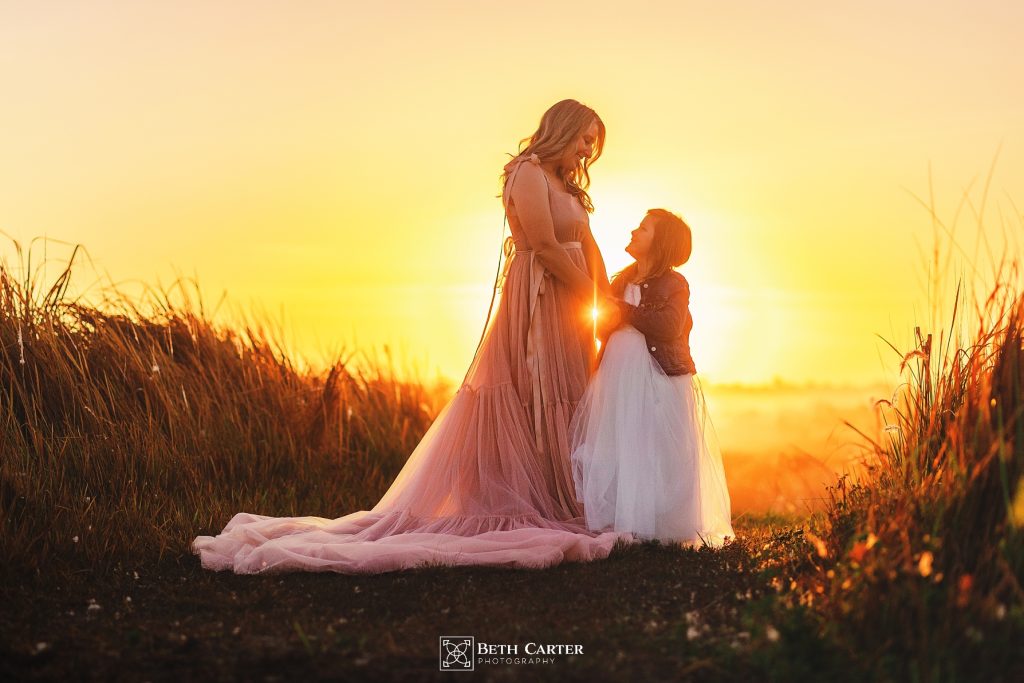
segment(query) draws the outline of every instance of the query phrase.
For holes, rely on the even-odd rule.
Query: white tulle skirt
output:
[[[698,380],[692,375],[667,376],[647,348],[644,334],[628,325],[610,334],[602,362],[587,388],[570,425],[572,470],[577,496],[583,505],[588,528],[632,533],[639,539],[675,542],[692,547],[706,545],[719,548],[734,532],[731,523],[731,506],[720,451]]]

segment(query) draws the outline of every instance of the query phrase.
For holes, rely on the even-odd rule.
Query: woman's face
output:
[[[638,227],[631,232],[631,241],[624,250],[638,260],[648,257],[655,232],[654,221],[654,217],[648,215],[643,219]]]
[[[561,165],[563,169],[573,169],[585,158],[589,158],[593,153],[594,149],[599,133],[599,128],[595,118],[587,128],[586,128],[576,137],[575,141],[567,146]]]

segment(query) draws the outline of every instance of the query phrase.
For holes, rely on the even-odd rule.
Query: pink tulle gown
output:
[[[591,324],[582,313],[583,304],[536,260],[505,191],[506,210],[516,250],[506,265],[504,284],[496,312],[460,389],[439,414],[384,496],[372,509],[332,519],[311,516],[279,518],[238,512],[217,536],[199,536],[191,545],[205,568],[246,574],[289,571],[329,571],[345,573],[377,573],[428,565],[484,565],[529,568],[547,567],[566,561],[586,561],[606,557],[617,539],[632,540],[631,533],[589,531],[577,500],[570,463],[568,429],[572,414],[586,387],[594,345]],[[588,226],[588,215],[576,198],[548,187],[555,236],[575,265],[587,270],[580,240]]]

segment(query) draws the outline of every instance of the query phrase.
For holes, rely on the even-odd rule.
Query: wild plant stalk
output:
[[[44,578],[72,569],[106,574],[115,566],[139,566],[165,557],[193,562],[187,545],[195,535],[217,533],[234,513],[333,516],[370,507],[386,489],[446,399],[445,390],[397,379],[392,361],[356,365],[354,353],[338,359],[323,373],[300,374],[280,343],[262,328],[220,329],[208,317],[196,284],[194,300],[182,281],[152,294],[151,311],[115,291],[100,307],[84,305],[66,295],[78,248],[52,286],[42,289],[28,259],[22,280],[0,265],[0,529],[0,553],[12,578]],[[180,301],[171,300],[174,287],[181,291]]]
[[[890,400],[878,401],[885,429],[875,437],[861,433],[867,444],[863,479],[851,485],[845,476],[829,489],[829,510],[815,522],[813,567],[794,583],[794,591],[784,599],[816,610],[824,633],[842,634],[843,645],[858,655],[876,677],[919,680],[986,679],[1024,668],[1024,653],[1019,646],[1024,633],[1024,336],[1024,295],[1019,286],[1018,262],[1003,259],[995,270],[995,286],[972,310],[975,330],[969,341],[954,333],[966,310],[963,282],[957,284],[948,334],[940,329],[938,341],[915,328],[915,348],[901,354],[900,373],[909,375]]]

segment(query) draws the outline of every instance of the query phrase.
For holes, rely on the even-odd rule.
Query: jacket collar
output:
[[[654,283],[664,282],[670,279],[673,273],[679,273],[673,269],[670,268],[659,275],[651,276],[632,282],[642,288],[645,283],[653,284],[651,286],[660,286]],[[613,283],[612,290],[613,294],[621,296],[625,289],[627,282],[620,277]]]

